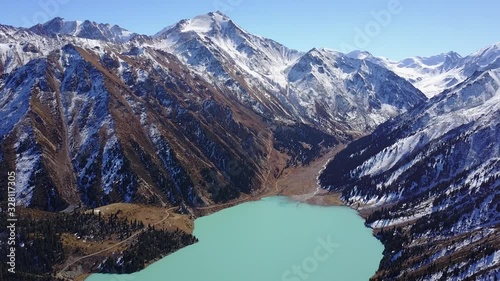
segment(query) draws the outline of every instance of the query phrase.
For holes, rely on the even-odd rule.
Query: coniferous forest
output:
[[[46,213],[42,216],[34,216],[26,215],[20,216],[17,222],[16,239],[16,274],[7,273],[7,266],[5,262],[0,263],[0,280],[20,280],[24,281],[37,280],[59,280],[56,276],[57,270],[61,268],[69,254],[80,256],[87,254],[79,247],[64,244],[63,235],[70,235],[81,241],[100,243],[106,241],[118,242],[126,239],[133,235],[137,234],[123,251],[118,251],[110,258],[95,263],[93,271],[103,272],[128,273],[140,270],[158,257],[162,257],[188,245],[195,243],[197,239],[193,236],[180,230],[171,231],[158,229],[151,225],[145,225],[140,221],[127,219],[119,216],[119,211],[110,215],[103,215],[89,211],[75,211],[71,213]],[[0,236],[5,238],[7,234],[5,213],[3,215]],[[2,245],[2,257],[6,256],[6,245]]]

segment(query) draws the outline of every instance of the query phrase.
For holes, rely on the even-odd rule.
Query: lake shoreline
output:
[[[209,206],[205,209],[195,209],[195,215],[193,222],[197,218],[207,216],[244,203],[258,201],[268,197],[279,196],[283,196],[290,200],[311,205],[324,206],[343,206],[355,210],[358,216],[365,220],[366,218],[366,212],[362,212],[345,204],[341,199],[341,194],[337,192],[330,192],[319,187],[318,180],[318,176],[327,164],[338,152],[344,148],[344,145],[339,145],[306,166],[296,167],[290,167],[283,170],[279,177],[273,179],[266,183],[266,187],[260,190],[258,194],[241,198],[222,204],[224,206]],[[143,270],[147,269],[151,265],[165,257],[159,257],[151,261],[147,262]],[[74,280],[84,280],[92,273],[86,273],[79,276]],[[372,230],[372,235],[376,238],[372,229],[365,225],[366,228]]]
[[[312,205],[305,202],[298,202],[286,196],[279,195],[263,198],[262,200],[249,202],[206,216],[196,219],[194,234],[200,241],[189,247],[183,248],[146,268],[127,277],[135,278],[139,280],[160,280],[166,271],[175,280],[189,281],[204,278],[208,280],[295,280],[293,269],[298,265],[311,275],[311,280],[323,280],[334,273],[340,276],[354,276],[353,280],[366,280],[376,272],[383,250],[383,246],[364,225],[364,220],[358,216],[356,211],[346,206],[330,206]],[[96,274],[87,280],[102,281],[114,275]],[[316,250],[320,249],[322,258],[314,259]],[[349,268],[356,264],[357,272],[352,272]],[[364,256],[363,263],[359,262],[360,255]]]
[[[268,176],[262,188],[252,195],[243,196],[231,201],[219,204],[193,209],[197,217],[205,216],[246,202],[257,201],[263,198],[280,195],[289,197],[293,200],[308,203],[312,205],[333,206],[346,206],[340,197],[342,195],[338,192],[330,192],[321,188],[318,182],[318,177],[330,160],[340,151],[346,146],[339,144],[330,150],[324,153],[318,158],[312,161],[309,165],[296,167],[289,167],[282,170],[277,178]],[[274,156],[276,159],[280,156]]]

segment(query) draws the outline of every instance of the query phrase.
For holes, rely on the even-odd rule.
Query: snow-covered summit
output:
[[[399,62],[398,65],[400,67],[404,67],[427,68],[434,68],[447,69],[462,58],[458,53],[450,51],[452,52],[444,53],[428,57],[424,57],[418,56],[405,59]]]
[[[51,37],[59,35],[67,35],[90,39],[94,39],[118,43],[127,42],[135,33],[131,32],[116,25],[97,23],[89,20],[81,21],[68,21],[59,17],[57,17],[43,24],[38,24],[30,28],[29,30],[40,35],[49,36]]]
[[[196,67],[202,73],[210,73],[214,76],[221,76],[221,68],[213,65],[226,64],[231,64],[241,72],[247,73],[255,80],[274,88],[278,83],[282,88],[286,87],[286,69],[303,53],[288,48],[272,40],[249,33],[235,23],[227,16],[220,12],[211,12],[191,19],[186,19],[166,28],[154,35],[155,39],[160,41],[159,45],[175,54],[190,65]],[[212,69],[207,71],[207,67]]]
[[[360,59],[367,59],[374,58],[374,56],[370,53],[367,51],[358,50],[354,50],[346,54],[346,56],[353,58]]]
[[[163,36],[168,35],[169,31],[173,29],[177,30],[179,32],[187,32],[191,31],[199,33],[209,33],[210,31],[219,30],[223,29],[227,24],[234,24],[229,17],[222,13],[218,11],[216,12],[210,12],[210,13],[197,16],[191,19],[184,19],[172,26],[167,27],[154,35],[153,37],[157,38],[161,38]]]

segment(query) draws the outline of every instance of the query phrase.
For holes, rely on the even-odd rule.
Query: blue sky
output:
[[[145,34],[153,34],[165,27],[185,18],[189,18],[212,11],[221,10],[247,31],[273,39],[291,48],[306,51],[314,47],[322,47],[344,51],[355,49],[366,50],[378,56],[384,56],[395,60],[417,55],[428,56],[453,50],[464,55],[500,41],[500,1],[494,0],[467,1],[463,0],[337,0],[208,0],[154,0],[150,1],[122,0],[33,0],[19,1],[1,0],[0,23],[24,27],[58,16],[71,20],[89,19],[95,21],[117,24],[132,31]]]

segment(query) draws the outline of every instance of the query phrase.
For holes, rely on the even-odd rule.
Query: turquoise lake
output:
[[[139,272],[127,275],[95,274],[88,277],[87,281],[123,281],[127,280],[142,281],[298,281],[349,281],[368,280],[376,271],[382,257],[383,245],[372,235],[371,230],[365,227],[363,219],[359,217],[355,211],[346,207],[333,207],[315,206],[304,203],[298,203],[285,197],[269,197],[258,201],[241,204],[195,220],[194,235],[199,239],[198,243],[182,249],[158,261]]]

